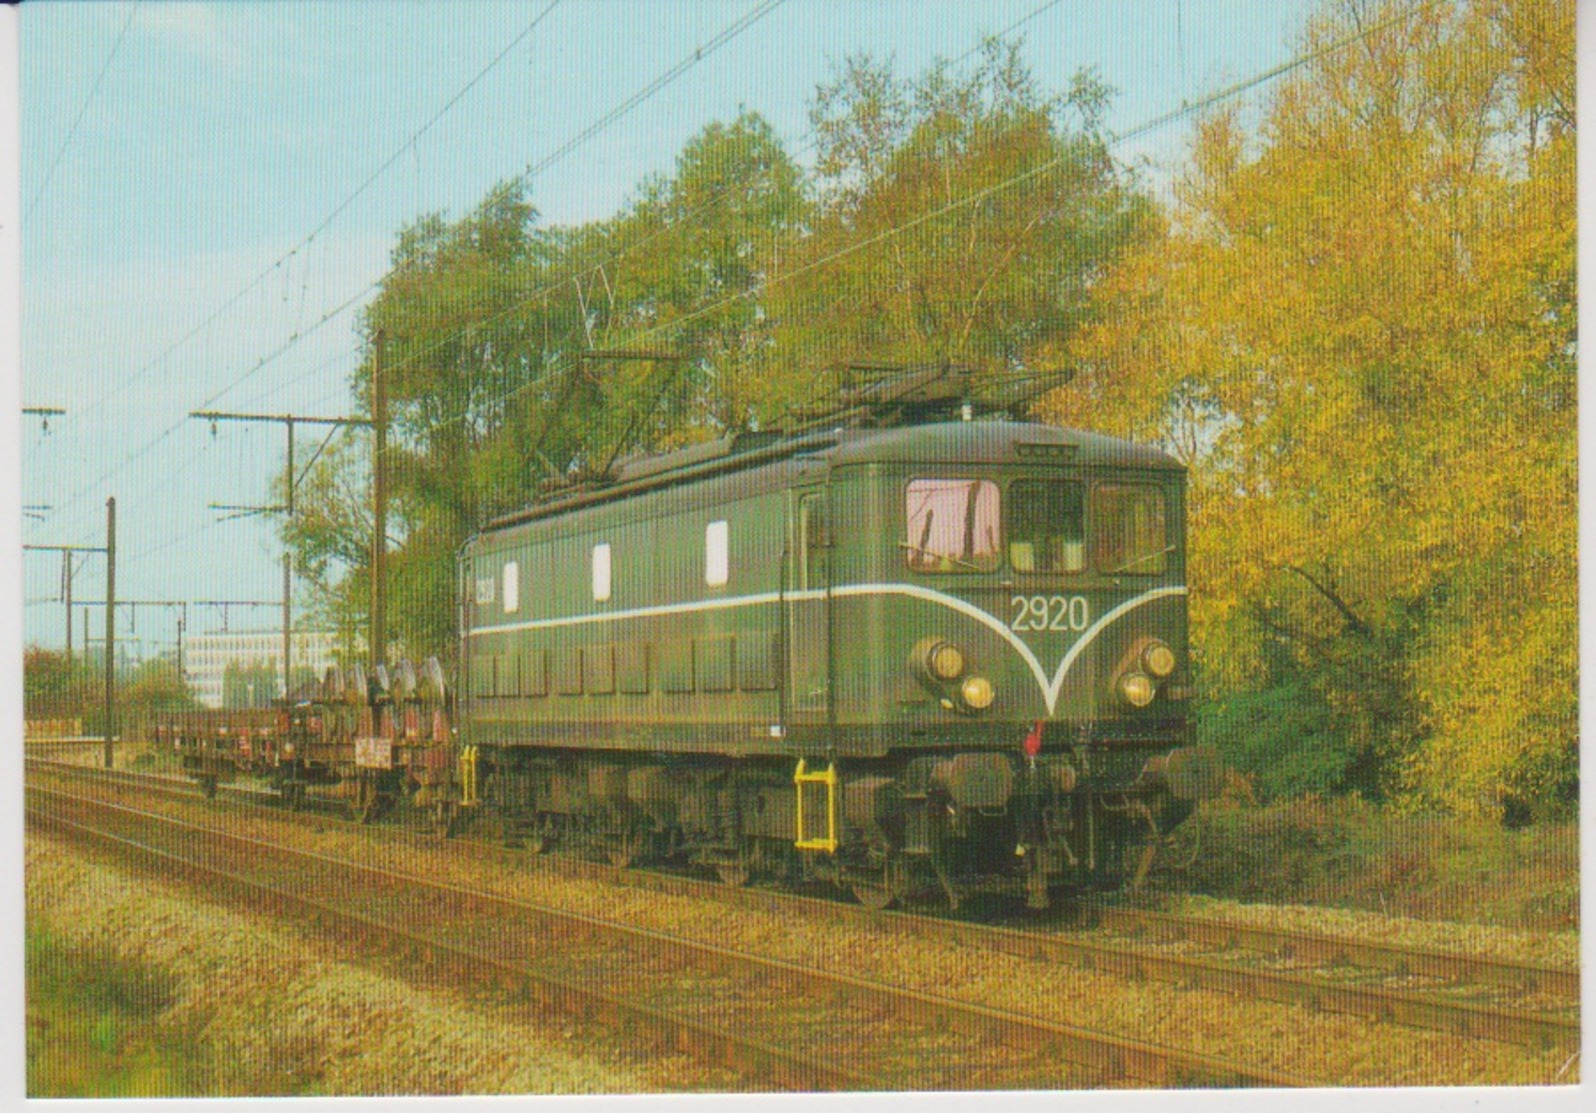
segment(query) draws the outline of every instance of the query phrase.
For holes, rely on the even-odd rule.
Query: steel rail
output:
[[[759,1042],[695,1020],[573,982],[421,932],[414,927],[317,900],[301,891],[261,882],[180,853],[29,806],[26,810],[29,819],[134,855],[158,869],[236,888],[258,901],[265,898],[282,908],[333,921],[334,925],[380,935],[391,944],[423,949],[432,961],[443,957],[461,965],[459,972],[493,971],[512,981],[515,988],[545,1007],[569,1016],[627,1030],[642,1029],[653,1041],[793,1090],[884,1089],[884,1084],[849,1068],[816,1062],[798,1053]],[[103,801],[81,800],[105,808]]]
[[[834,1007],[847,1002],[878,1016],[883,1010],[936,1030],[952,1029],[982,1042],[991,1040],[1041,1051],[1087,1069],[1094,1083],[1126,1081],[1148,1084],[1302,1087],[1313,1083],[1287,1075],[1011,1011],[1002,1010],[851,975],[770,958],[605,919],[430,880],[407,873],[282,846],[118,804],[36,788],[48,795],[228,844],[316,866],[324,876],[330,872],[364,878],[386,887],[430,895],[427,910],[443,912],[467,902],[519,920],[531,919],[570,932],[595,935],[651,954],[691,959],[694,965],[763,974],[781,987],[798,990],[833,1008],[826,1015],[847,1018]],[[394,924],[389,930],[441,948],[451,946]],[[882,1078],[866,1076],[867,1088],[881,1088]]]
[[[1124,933],[1156,934],[1224,948],[1231,947],[1286,954],[1305,961],[1348,964],[1453,980],[1472,980],[1573,997],[1580,996],[1580,970],[1570,969],[1452,952],[1402,946],[1307,931],[1282,930],[1194,916],[1109,905],[1095,905],[1089,910],[1101,927]]]
[[[804,914],[1051,963],[1064,963],[1143,981],[1155,980],[1473,1037],[1529,1046],[1578,1046],[1580,1022],[1563,1016],[1453,1000],[1430,994],[1359,985],[1228,962],[1180,957],[1138,947],[1104,943],[1074,934],[995,927],[912,913],[875,911],[823,899],[740,891],[685,878],[547,856],[534,863],[570,873],[684,895],[700,895],[765,909],[776,903]],[[1098,906],[1090,909],[1098,924],[1120,932],[1189,931],[1191,940],[1213,946],[1282,953],[1305,961],[1343,963],[1458,980],[1471,979],[1578,997],[1580,972],[1303,932],[1277,930],[1126,908]],[[84,769],[85,778],[105,780],[107,772]],[[264,793],[236,790],[238,794],[262,797]]]

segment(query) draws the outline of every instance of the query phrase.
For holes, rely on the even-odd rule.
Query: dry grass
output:
[[[326,947],[276,925],[95,864],[66,843],[34,834],[26,840],[29,929],[47,927],[55,940],[89,950],[110,950],[127,962],[174,975],[175,995],[162,1014],[162,1027],[195,1038],[208,1057],[206,1092],[214,1096],[544,1094],[646,1093],[735,1088],[724,1076],[701,1073],[674,1056],[640,1060],[607,1036],[582,1032],[563,1021],[537,1021],[505,1006],[474,1002],[449,990],[425,988],[358,965],[328,959]]]

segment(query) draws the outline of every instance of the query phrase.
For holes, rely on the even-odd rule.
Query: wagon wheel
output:
[[[204,775],[200,777],[199,784],[202,795],[208,799],[214,799],[217,793],[218,785],[218,778],[214,775]]]
[[[398,801],[398,793],[392,790],[384,791],[379,789],[375,794],[372,818],[373,820],[380,819],[388,815]]]
[[[430,820],[432,831],[437,837],[446,839],[452,836],[456,820],[456,804],[450,801],[436,801],[430,809]]]
[[[357,776],[356,794],[349,802],[349,807],[352,817],[362,825],[368,825],[379,816],[379,800],[375,778],[362,774]]]

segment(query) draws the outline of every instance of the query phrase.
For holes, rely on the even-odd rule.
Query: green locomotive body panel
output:
[[[1075,744],[1113,744],[1142,752],[1186,743],[1188,679],[1184,577],[1183,469],[1166,455],[1102,436],[1036,424],[982,420],[760,441],[744,452],[729,442],[650,461],[639,475],[510,517],[469,541],[462,555],[464,678],[461,732],[476,744],[745,756],[884,757],[896,750],[1015,748],[1034,724]],[[1127,570],[1104,570],[1093,534],[1127,498],[1153,517],[1162,541],[1157,556]],[[1112,687],[1138,642],[1155,637],[1175,651],[1176,668],[1144,708],[1132,708]],[[1081,537],[1058,570],[1037,559],[1036,543],[1014,538],[1048,501],[1079,511]],[[957,510],[949,496],[967,495],[986,535],[980,570],[955,557],[931,558],[926,540],[905,538],[912,526],[940,539]],[[913,663],[917,647],[941,641],[958,647],[966,662],[960,679],[978,675],[992,687],[991,704],[977,711]],[[913,502],[923,496],[936,506],[917,521]]]

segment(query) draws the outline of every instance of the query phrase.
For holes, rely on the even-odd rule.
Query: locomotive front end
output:
[[[869,577],[842,577],[832,591],[840,627],[857,635],[839,689],[840,724],[874,718],[894,795],[867,774],[847,786],[853,819],[865,823],[877,839],[854,866],[867,875],[884,872],[878,889],[904,894],[930,884],[955,903],[969,892],[1024,890],[1032,906],[1044,906],[1052,889],[1114,887],[1144,872],[1157,848],[1200,799],[1217,791],[1219,769],[1212,754],[1193,747],[1189,707],[1193,693],[1187,639],[1182,467],[1164,454],[1103,437],[1032,424],[976,423],[922,429],[917,440],[869,468],[852,505],[866,509],[864,522],[889,539]],[[835,486],[845,493],[849,484],[840,469]]]

